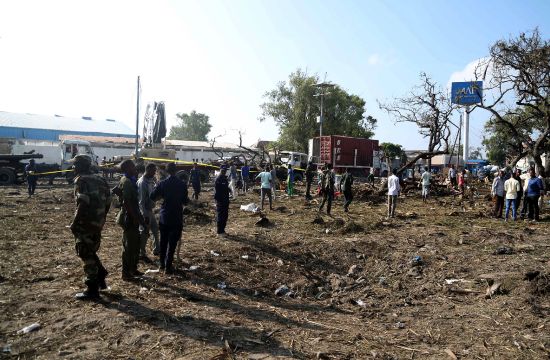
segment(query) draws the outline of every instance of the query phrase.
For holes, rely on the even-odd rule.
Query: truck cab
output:
[[[294,168],[298,168],[305,169],[307,166],[308,158],[308,154],[298,152],[288,151],[280,151],[280,159],[281,163],[286,165],[290,165]]]
[[[85,155],[89,156],[92,160],[92,164],[97,166],[97,158],[94,153],[92,148],[90,142],[81,140],[64,140],[60,143],[61,159],[61,170],[65,170],[69,169],[73,165],[68,162],[77,155]]]

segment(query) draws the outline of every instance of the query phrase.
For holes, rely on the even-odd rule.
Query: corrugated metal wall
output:
[[[97,136],[126,137],[129,135],[93,132],[77,131],[54,130],[40,129],[19,128],[13,127],[4,127],[0,126],[0,137],[6,138],[27,139],[41,140],[58,141],[60,135],[74,135]]]

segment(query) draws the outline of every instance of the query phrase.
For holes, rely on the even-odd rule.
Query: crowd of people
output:
[[[139,178],[135,163],[131,160],[125,160],[118,166],[122,175],[116,187],[110,189],[106,178],[92,173],[90,157],[78,154],[73,160],[73,168],[76,176],[74,193],[77,209],[70,227],[75,237],[75,248],[84,265],[86,290],[75,295],[79,299],[98,299],[100,289],[105,289],[107,272],[97,255],[101,240],[101,233],[110,209],[112,195],[117,196],[121,208],[116,217],[116,222],[122,229],[121,279],[125,281],[132,281],[144,274],[138,270],[139,261],[152,263],[146,249],[151,248],[153,256],[158,259],[159,270],[167,274],[174,274],[174,256],[183,231],[183,208],[189,202],[188,187],[193,188],[192,199],[199,200],[203,173],[195,162],[188,178],[182,179],[178,174],[176,164],[171,162],[164,168],[165,176],[157,176],[158,167],[153,163],[147,164],[143,173]],[[221,166],[214,183],[214,199],[216,212],[216,232],[218,237],[224,238],[228,236],[225,229],[228,221],[230,201],[236,198],[239,192],[248,193],[250,182],[259,182],[261,211],[267,199],[272,211],[276,192],[279,187],[276,168],[268,164],[258,173],[253,176],[250,167],[246,164],[239,169],[233,164]],[[517,170],[511,174],[501,171],[493,180],[491,191],[495,203],[493,216],[501,219],[505,208],[504,219],[524,217],[534,221],[539,220],[539,199],[544,193],[544,183],[532,168],[527,175]],[[305,201],[312,201],[313,181],[317,178],[316,194],[320,197],[318,212],[325,210],[330,216],[335,194],[343,195],[343,211],[348,212],[353,199],[353,189],[354,177],[350,169],[344,169],[337,184],[336,174],[331,164],[327,163],[320,170],[311,161],[304,170],[305,180]],[[393,169],[387,180],[387,219],[394,218],[402,186],[397,170]],[[447,180],[451,187],[463,195],[467,186],[467,171],[458,172],[451,166]],[[433,180],[432,175],[426,167],[420,178],[423,202],[427,201]],[[289,198],[295,196],[294,186],[295,170],[290,165],[286,170],[286,192]],[[161,202],[158,222],[154,211],[157,202]],[[31,176],[32,164],[28,164],[28,171]],[[29,184],[29,195],[35,189]],[[147,244],[152,236],[151,246]]]

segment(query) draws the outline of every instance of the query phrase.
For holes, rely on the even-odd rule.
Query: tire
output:
[[[13,169],[9,168],[0,168],[0,186],[10,185],[15,183],[16,175]]]

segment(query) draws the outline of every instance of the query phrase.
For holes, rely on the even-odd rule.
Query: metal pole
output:
[[[140,76],[138,76],[137,79],[137,99],[136,118],[136,126],[135,145],[135,155],[137,158],[138,154],[138,142],[139,136],[138,131],[139,125],[139,121],[140,101]]]
[[[323,119],[323,105],[324,93],[321,93],[321,100],[320,119],[320,124],[319,143],[319,163],[321,163],[322,149],[322,139]]]
[[[464,107],[464,141],[463,154],[464,168],[466,168],[466,164],[468,160],[469,154],[469,106]]]

